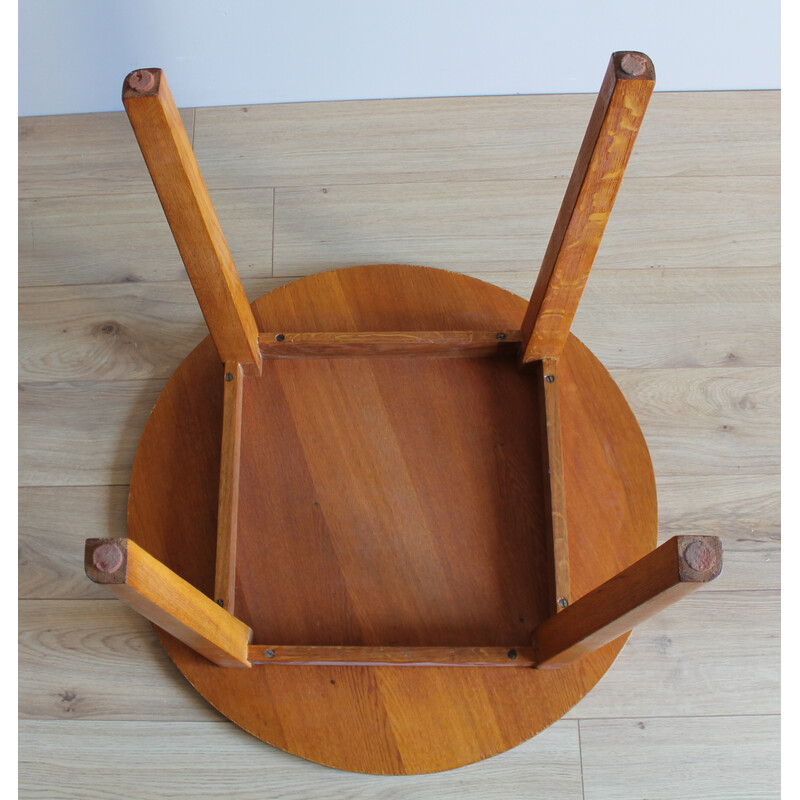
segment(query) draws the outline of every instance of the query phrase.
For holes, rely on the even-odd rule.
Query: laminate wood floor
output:
[[[725,570],[717,581],[638,628],[610,672],[580,704],[543,734],[500,756],[445,774],[388,778],[335,772],[259,743],[219,715],[188,685],[161,648],[148,623],[83,577],[83,539],[126,535],[125,508],[133,455],[147,416],[166,379],[207,331],[124,113],[19,119],[20,723],[20,797],[51,798],[505,798],[759,798],[779,797],[779,92],[655,93],[573,329],[611,370],[642,425],[653,458],[659,497],[660,541],[679,533],[718,534],[725,544]],[[411,263],[457,270],[529,296],[594,100],[589,94],[348,102],[186,109],[182,113],[250,299],[300,276],[337,267],[369,263]]]

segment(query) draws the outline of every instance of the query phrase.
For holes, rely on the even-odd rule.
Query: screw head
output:
[[[561,608],[565,608],[568,606],[569,602],[566,597],[560,597],[558,600],[558,604]]]
[[[514,649],[512,649],[507,652],[507,657],[512,660],[517,658],[517,651]]]
[[[276,341],[278,341],[280,342],[285,340],[285,335],[281,333],[276,335]]]
[[[149,70],[136,70],[129,75],[127,81],[128,85],[133,91],[140,92],[146,92],[153,88],[155,81],[155,77]]]
[[[275,654],[273,649],[267,649],[265,652],[265,656],[268,658],[273,658]]]
[[[555,376],[553,375],[546,375],[545,378],[546,382],[550,383],[554,382],[555,378]]]
[[[217,599],[216,602],[219,606],[224,607],[224,600],[222,599]]]
[[[499,340],[503,340],[506,339],[506,334],[502,332],[498,333],[496,338]]]
[[[225,378],[226,382],[231,382],[233,379],[233,374],[229,372],[227,374],[226,372]]]

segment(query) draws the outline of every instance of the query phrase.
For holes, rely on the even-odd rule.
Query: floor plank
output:
[[[774,800],[780,796],[780,728],[778,716],[730,716],[705,718],[600,720],[581,722],[580,732],[585,795],[586,800],[731,800]]]
[[[209,334],[190,283],[186,280],[173,282],[21,288],[19,294],[20,356],[19,379],[26,382],[89,380],[115,381],[158,377],[164,383],[193,348]],[[252,300],[285,283],[287,279],[262,278],[243,281],[245,289]]]
[[[82,719],[106,720],[195,721],[223,719],[191,686],[179,672],[159,642],[149,622],[113,597],[109,600],[75,600],[67,603],[56,600],[25,600],[20,602],[19,629],[19,714],[22,719],[73,720]]]
[[[184,280],[186,273],[157,197],[151,185],[148,191],[108,196],[102,195],[50,198],[22,199],[19,206],[20,285],[25,286]],[[273,193],[271,189],[214,190],[212,198],[240,274],[249,277],[269,277],[272,273],[272,207]]]
[[[83,569],[84,542],[86,538],[127,537],[127,513],[128,485],[114,486],[20,488],[18,494],[19,521],[18,596],[25,599],[86,599],[91,598],[116,602],[112,595],[103,587],[88,580]]]
[[[780,378],[776,368],[731,367],[706,369],[612,369],[611,373],[634,411],[650,450],[657,479],[668,476],[740,474],[743,480],[753,474],[778,474],[780,467],[780,414],[779,410]]]
[[[267,106],[197,109],[195,148],[208,183],[211,187],[282,186],[324,186],[328,184],[385,184],[455,180],[510,180],[569,176],[594,103],[594,95],[528,96],[284,104]],[[631,177],[646,176],[779,175],[779,92],[654,93],[630,168]]]
[[[533,275],[541,262],[566,185],[565,179],[536,181],[439,182],[423,184],[329,185],[275,190],[274,275],[298,275],[357,264],[386,263],[415,263],[465,272],[520,271]],[[595,264],[596,272],[606,268],[775,266],[779,261],[777,177],[733,177],[701,178],[625,178]]]
[[[637,627],[614,664],[598,684],[565,718],[596,718],[762,714],[780,714],[779,679],[780,652],[779,593],[763,591],[707,591],[701,589]]]
[[[126,484],[129,479],[135,451],[147,418],[163,386],[162,380],[131,380],[119,382],[87,381],[19,384],[19,415],[19,486],[102,485]]]
[[[781,584],[780,510],[780,476],[775,474],[762,476],[749,475],[746,479],[733,474],[721,476],[662,476],[657,482],[660,541],[675,535],[717,535],[723,540],[724,578],[709,585],[707,591],[738,589],[779,589]]]
[[[555,800],[582,800],[577,723],[558,722],[534,739],[486,761],[444,773],[414,776],[372,776],[336,771],[303,760],[264,745],[230,723],[120,723],[80,721],[71,723],[47,722],[23,722],[20,729],[20,781],[22,798],[56,797],[60,800],[98,800],[110,797],[109,786],[113,786],[113,796],[152,800],[181,797],[216,799],[228,795],[240,800],[316,800],[369,798],[373,800],[422,800],[433,797],[454,797],[477,800],[503,800],[518,794]]]
[[[21,198],[75,196],[138,192],[152,193],[152,184],[131,127],[124,112],[100,113],[19,118],[18,128],[19,146],[18,152],[19,194]],[[195,109],[180,109],[180,115],[188,134],[193,138]]]
[[[609,368],[776,366],[780,365],[779,272],[777,268],[715,269],[707,280],[705,270],[604,270],[593,274],[572,329]],[[199,307],[187,279],[172,282],[21,288],[19,294],[20,357],[19,379],[26,382],[62,380],[126,380],[142,378],[168,378],[180,362],[207,333]],[[532,288],[529,276],[480,274],[481,278],[523,295]],[[287,282],[290,278],[244,279],[245,289],[251,300]],[[751,334],[756,327],[761,330],[758,339]]]

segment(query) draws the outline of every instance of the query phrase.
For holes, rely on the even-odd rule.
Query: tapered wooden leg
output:
[[[676,536],[586,595],[560,613],[545,620],[534,631],[533,642],[537,650],[536,667],[545,669],[561,667],[574,661],[631,630],[634,626],[718,576],[722,567],[722,549],[720,539],[712,536]]]
[[[249,366],[248,372],[260,372],[261,366],[257,326],[182,122],[163,73],[160,69],[136,70],[126,78],[123,89],[124,105],[207,324],[222,361],[235,361]]]
[[[649,58],[641,53],[619,52],[613,54],[591,118],[537,279],[523,324],[523,362],[559,357],[567,340],[569,330],[602,237],[655,82],[654,68]]]
[[[104,585],[118,597],[148,619],[214,663],[228,667],[249,667],[248,648],[253,633],[250,628],[129,539],[86,539],[85,568],[87,576],[93,581]]]

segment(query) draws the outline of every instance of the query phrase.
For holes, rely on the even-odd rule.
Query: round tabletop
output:
[[[510,358],[416,358],[266,360],[261,378],[247,378],[244,398],[235,615],[252,627],[256,644],[528,645],[533,628],[548,612],[538,408],[531,382]],[[594,686],[622,649],[626,635],[562,669],[472,667],[257,665],[249,669],[219,668],[156,627],[160,640],[182,673],[205,699],[240,727],[273,746],[324,765],[357,772],[396,774],[436,772],[475,762],[514,747],[559,719]],[[649,452],[634,416],[609,373],[580,341],[571,335],[557,366],[573,602],[655,548],[657,538],[656,492]],[[145,427],[133,467],[128,511],[129,537],[206,594],[213,598],[222,410],[222,366],[209,336],[185,359],[164,388]],[[260,331],[505,331],[519,330],[528,302],[493,285],[452,272],[420,267],[388,265],[356,267],[305,277],[258,298],[252,306]]]

